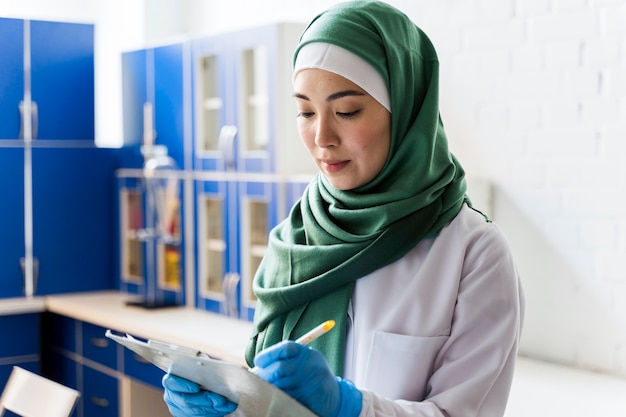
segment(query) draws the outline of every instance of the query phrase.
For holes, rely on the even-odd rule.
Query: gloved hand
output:
[[[169,374],[163,376],[162,383],[164,390],[164,400],[167,405],[170,412],[174,417],[222,417],[232,412],[236,409],[237,405],[224,397],[216,393],[202,390],[197,383]]]
[[[291,341],[284,341],[262,351],[254,358],[255,372],[258,376],[279,388],[304,405],[320,417],[357,417],[360,413],[362,406],[362,393],[350,382],[334,375],[322,353],[316,350]]]

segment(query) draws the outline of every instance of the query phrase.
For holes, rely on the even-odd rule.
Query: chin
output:
[[[326,177],[332,186],[336,189],[342,191],[348,191],[355,188],[355,187],[350,184],[346,184],[345,182],[338,181],[334,181],[330,178]]]

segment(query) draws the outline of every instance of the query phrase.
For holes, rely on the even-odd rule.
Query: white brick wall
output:
[[[468,36],[460,51],[438,48],[442,63],[442,110],[453,145],[461,161],[471,167],[481,165],[480,173],[492,180],[496,187],[495,216],[507,233],[518,257],[528,299],[528,311],[522,347],[525,354],[578,366],[626,375],[626,290],[626,222],[624,218],[626,194],[626,6],[623,1],[518,1],[513,15],[491,15],[472,22],[476,27],[448,27],[429,31],[435,43],[457,31]],[[462,61],[499,57],[492,70],[479,63],[463,66]],[[477,113],[478,117],[455,117],[463,111]],[[486,27],[493,28],[492,41],[484,34]],[[427,20],[428,7],[423,6],[422,22]],[[457,7],[453,1],[445,2],[449,8]],[[463,88],[464,83],[479,84]],[[444,87],[450,82],[455,88]]]

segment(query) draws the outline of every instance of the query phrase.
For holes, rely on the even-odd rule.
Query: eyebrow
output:
[[[326,98],[326,102],[330,102],[344,97],[351,96],[362,96],[367,95],[361,91],[353,90],[341,90],[343,91],[336,92],[330,95]],[[297,98],[305,100],[310,101],[309,97],[303,94],[295,92],[293,96]]]

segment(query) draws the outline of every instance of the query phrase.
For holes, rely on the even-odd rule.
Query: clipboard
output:
[[[128,335],[116,335],[111,330],[107,330],[105,336],[124,346],[149,361],[162,370],[197,383],[205,390],[212,391],[222,395],[238,405],[234,415],[242,415],[246,417],[317,417],[314,413],[284,392],[256,375],[247,368],[238,364],[213,358],[203,352],[187,347],[154,340],[143,341]]]

